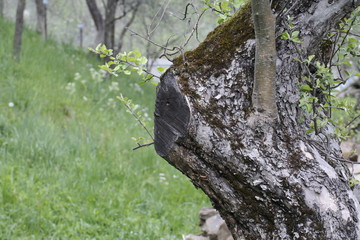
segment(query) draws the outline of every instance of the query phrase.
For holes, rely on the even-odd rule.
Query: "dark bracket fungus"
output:
[[[178,138],[183,137],[186,135],[190,119],[190,109],[186,97],[182,94],[173,74],[168,71],[163,77],[157,89],[157,94],[155,110],[155,140],[154,140],[156,152],[162,157],[166,156]]]

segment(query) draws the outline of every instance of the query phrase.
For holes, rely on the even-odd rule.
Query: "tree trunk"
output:
[[[18,0],[18,3],[16,15],[16,21],[14,39],[13,50],[13,54],[14,58],[19,59],[21,50],[22,36],[24,20],[23,15],[26,3],[26,1],[24,0]]]
[[[303,58],[321,52],[324,36],[346,16],[360,4],[359,0],[340,0],[336,1],[320,0],[285,1],[273,0],[273,7],[276,18],[276,45],[277,49],[276,72],[276,105],[278,118],[270,121],[256,117],[257,104],[253,102],[255,47],[255,38],[250,6],[246,5],[229,21],[217,27],[197,49],[188,52],[174,61],[174,65],[164,74],[158,87],[155,114],[155,148],[158,154],[190,178],[194,185],[204,191],[225,220],[235,239],[257,240],[282,239],[346,239],[355,240],[360,239],[359,204],[349,186],[349,171],[341,160],[339,143],[328,134],[329,143],[320,142],[317,137],[304,133],[306,128],[300,117],[306,118],[299,107],[299,85],[301,81],[302,70],[300,64],[292,58],[300,52]],[[294,17],[295,29],[301,31],[299,36],[304,43],[295,45],[302,51],[295,50],[294,44],[280,38],[288,25],[288,16]],[[330,125],[327,132],[331,133]]]
[[[37,32],[41,34],[43,39],[45,40],[46,38],[46,11],[45,6],[43,2],[43,0],[35,0],[36,5],[37,17],[37,24],[36,28]]]
[[[132,9],[131,8],[132,14],[130,18],[123,28],[119,36],[118,42],[119,40],[119,42],[117,46],[116,52],[120,52],[123,46],[125,34],[127,33],[128,29],[132,24],[134,21],[138,11],[139,10],[142,3],[143,3],[142,1],[138,1]]]
[[[107,3],[106,7],[105,20],[105,29],[104,44],[110,49],[114,49],[115,43],[115,17],[118,0],[108,0]]]
[[[105,27],[104,20],[99,9],[98,8],[96,2],[96,0],[86,0],[87,5],[90,13],[94,22],[97,32],[96,38],[95,41],[96,44],[103,43],[104,41]]]

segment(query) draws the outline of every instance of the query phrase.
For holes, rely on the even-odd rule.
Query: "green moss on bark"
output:
[[[174,68],[184,70],[189,73],[195,74],[193,73],[201,74],[203,79],[212,74],[220,70],[228,68],[231,63],[230,59],[234,56],[236,50],[243,46],[248,39],[254,38],[254,31],[251,19],[251,9],[250,4],[246,4],[243,8],[238,11],[230,20],[218,26],[215,30],[208,34],[207,38],[194,50],[184,53],[184,56],[181,56],[174,60]]]

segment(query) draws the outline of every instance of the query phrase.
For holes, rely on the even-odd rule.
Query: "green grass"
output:
[[[81,51],[64,44],[57,44],[53,41],[43,42],[38,35],[28,30],[24,31],[21,60],[18,64],[11,58],[12,48],[13,25],[0,19],[0,239],[106,239],[135,240],[182,239],[181,235],[197,231],[197,213],[201,207],[210,204],[204,194],[195,189],[187,179],[156,155],[152,147],[131,151],[135,144],[130,139],[134,137],[144,136],[145,133],[119,102],[109,104],[109,98],[115,99],[117,92],[107,90],[113,81],[118,81],[121,91],[134,98],[142,105],[154,103],[154,88],[150,86],[144,87],[143,93],[137,91],[129,84],[135,82],[134,78],[106,79],[101,82],[91,75],[89,68],[97,69],[98,60]],[[68,83],[74,83],[75,87],[73,95],[67,88]],[[153,106],[149,106],[149,115],[152,111]],[[74,80],[76,72],[80,79]]]

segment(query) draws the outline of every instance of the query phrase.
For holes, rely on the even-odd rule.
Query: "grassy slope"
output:
[[[35,33],[25,31],[20,65],[11,59],[13,25],[0,19],[0,239],[139,239],[181,239],[181,235],[196,231],[198,209],[209,203],[203,194],[193,188],[189,181],[160,158],[156,156],[152,148],[131,151],[132,146],[131,137],[145,135],[120,104],[114,108],[107,104],[108,98],[116,95],[107,90],[112,80],[96,83],[89,73],[90,64],[96,68],[97,61],[83,53],[65,45],[57,45],[50,41],[43,43]],[[129,81],[116,79],[124,93],[135,96],[140,103],[154,102],[154,89],[146,89],[143,95],[129,86]],[[64,87],[70,82],[76,82],[76,92],[72,95]],[[74,76],[77,71],[86,82],[75,81]],[[14,103],[14,107],[9,107],[9,103]]]

